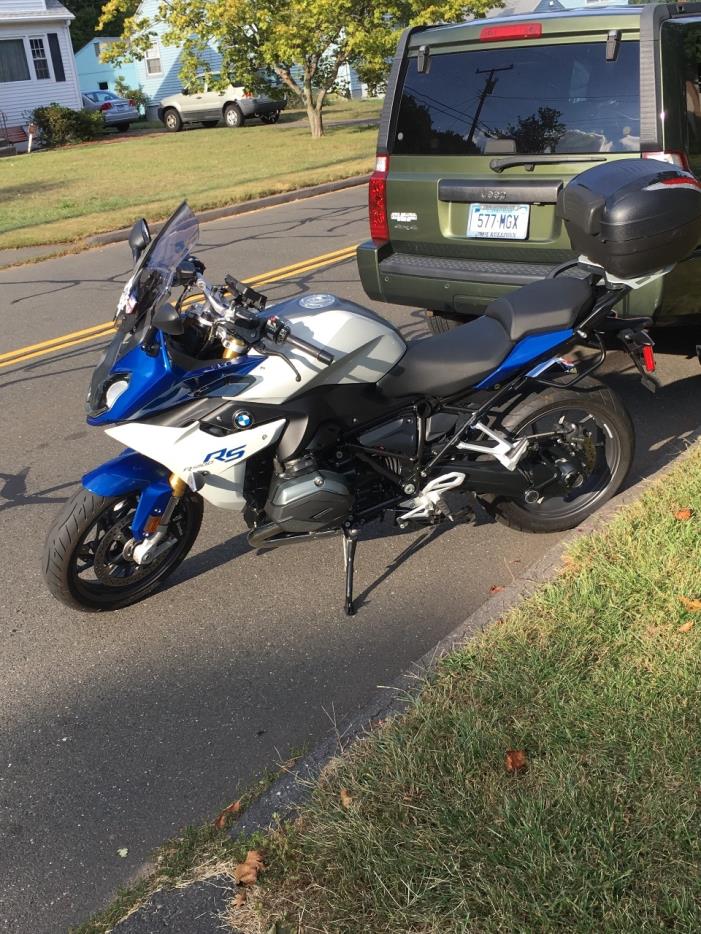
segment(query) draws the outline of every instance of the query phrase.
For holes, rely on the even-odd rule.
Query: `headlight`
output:
[[[126,379],[120,379],[110,384],[105,393],[105,402],[107,409],[110,409],[120,397],[128,388],[129,384]]]

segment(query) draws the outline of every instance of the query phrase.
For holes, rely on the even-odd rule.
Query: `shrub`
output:
[[[35,109],[32,115],[32,121],[37,124],[44,145],[51,147],[64,145],[73,142],[79,142],[94,139],[102,133],[104,128],[104,121],[101,112],[76,111],[55,103]]]
[[[129,87],[123,77],[119,76],[115,81],[114,92],[121,97],[133,101],[139,109],[143,116],[146,112],[146,108],[149,102],[149,97],[140,85],[136,88]]]

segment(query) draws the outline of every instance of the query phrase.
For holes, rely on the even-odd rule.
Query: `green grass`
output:
[[[96,233],[129,225],[142,214],[152,221],[167,217],[184,197],[195,210],[215,207],[371,171],[377,128],[361,126],[330,128],[321,140],[313,140],[304,124],[270,126],[252,125],[233,131],[224,127],[192,130],[176,134],[159,133],[112,141],[106,140],[2,160],[0,175],[0,249],[52,243],[70,243]]]
[[[439,934],[486,932],[640,932],[701,931],[701,612],[687,611],[679,597],[701,598],[701,452],[698,448],[638,502],[625,510],[604,531],[576,542],[563,575],[478,638],[447,658],[405,715],[393,719],[328,767],[298,821],[277,831],[267,846],[273,877],[262,889],[263,924],[284,916],[295,931],[343,934]],[[523,773],[507,774],[503,758],[509,749],[525,750],[529,765]],[[690,522],[674,518],[680,506],[695,510]],[[341,804],[341,788],[353,797],[349,808]]]

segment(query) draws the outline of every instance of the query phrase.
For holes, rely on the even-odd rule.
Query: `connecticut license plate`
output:
[[[467,232],[467,237],[519,240],[527,240],[530,212],[530,205],[526,204],[507,205],[485,204],[476,203],[470,205]]]

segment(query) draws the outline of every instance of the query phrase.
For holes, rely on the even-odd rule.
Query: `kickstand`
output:
[[[357,544],[358,533],[358,529],[353,528],[343,530],[343,546],[345,570],[345,611],[346,615],[351,616],[355,615],[355,608],[353,602],[353,587],[354,561]]]

